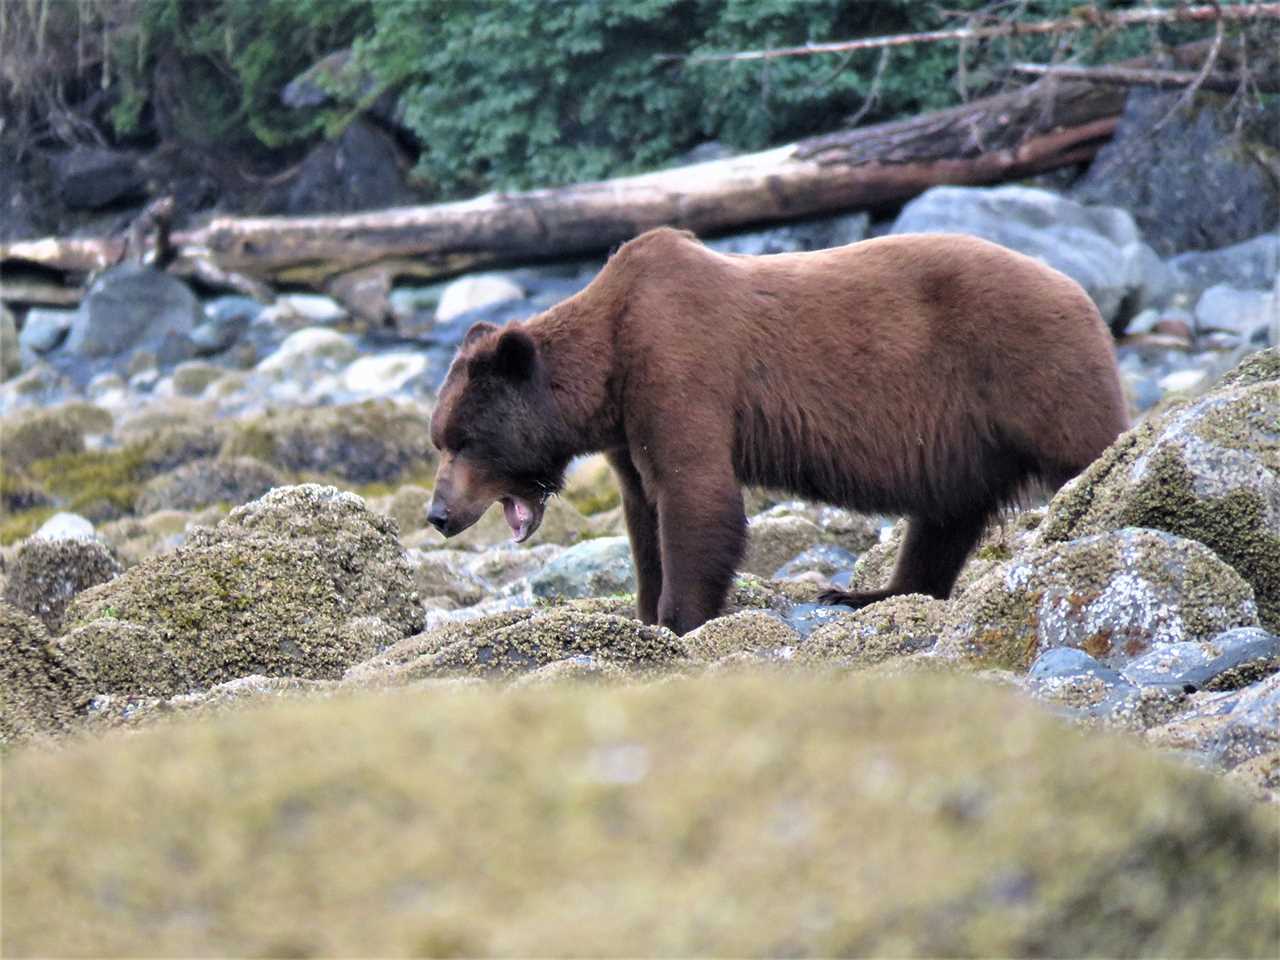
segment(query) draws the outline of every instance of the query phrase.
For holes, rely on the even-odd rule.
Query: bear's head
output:
[[[561,489],[570,456],[564,454],[548,377],[535,340],[518,324],[503,329],[482,321],[470,328],[445,378],[431,422],[431,440],[441,454],[428,521],[449,538],[472,526],[492,503],[500,500],[515,543],[526,540],[540,526],[547,498]]]

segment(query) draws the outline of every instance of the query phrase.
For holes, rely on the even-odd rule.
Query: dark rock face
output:
[[[143,195],[144,179],[135,157],[118,151],[100,148],[77,147],[54,158],[53,163],[59,183],[59,195],[68,208],[76,210],[98,209],[117,203],[138,199]]]
[[[108,269],[95,282],[81,305],[64,348],[69,354],[88,359],[108,357],[145,350],[154,354],[161,365],[169,365],[188,358],[194,354],[190,334],[204,318],[199,303],[188,287],[176,278],[147,266],[125,265]]]
[[[1131,93],[1113,139],[1101,151],[1072,195],[1083,203],[1117,205],[1131,211],[1148,242],[1163,256],[1189,250],[1204,250],[1230,245],[1262,234],[1280,222],[1280,187],[1260,153],[1280,149],[1280,108],[1271,106],[1247,116],[1240,132],[1235,131],[1236,116],[1224,97],[1201,93],[1189,108],[1171,113],[1181,94],[1136,90]]]
[[[347,212],[395,206],[414,202],[414,195],[404,182],[402,172],[404,161],[393,140],[362,120],[353,121],[337,140],[320,145],[307,156],[285,199],[284,212],[292,215],[324,212]]]

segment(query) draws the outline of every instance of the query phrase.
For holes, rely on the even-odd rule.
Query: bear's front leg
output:
[[[660,492],[658,509],[663,584],[657,622],[679,634],[687,633],[719,614],[746,543],[746,523],[741,489],[732,474],[707,476],[705,463],[687,481],[670,492]]]
[[[658,624],[658,608],[662,587],[662,569],[659,542],[657,509],[646,494],[641,478],[627,450],[619,449],[606,452],[606,457],[618,477],[623,506],[637,579],[637,607],[640,618],[646,624]]]

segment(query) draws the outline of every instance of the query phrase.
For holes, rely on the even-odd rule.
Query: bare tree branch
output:
[[[993,26],[961,28],[884,36],[800,46],[716,54],[700,54],[689,56],[671,54],[661,55],[658,59],[665,61],[683,61],[688,64],[719,62],[765,60],[784,57],[830,54],[934,42],[980,40],[1003,37],[1071,32],[1089,28],[1109,29],[1151,24],[1222,21],[1236,22],[1263,19],[1280,19],[1280,3],[1249,3],[1229,6],[1213,4],[1107,12],[1089,8],[1079,15],[1060,19],[1027,23],[1014,21]]]

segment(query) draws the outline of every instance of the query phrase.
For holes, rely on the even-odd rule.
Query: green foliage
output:
[[[196,144],[227,145],[256,141],[271,147],[309,136],[321,129],[325,116],[289,110],[280,103],[281,88],[320,57],[351,42],[368,24],[369,0],[140,0],[136,20],[122,27],[117,36],[123,82],[121,94],[110,116],[118,132],[126,133],[137,126],[143,105],[149,100],[166,115],[177,136]]]
[[[274,147],[337,133],[384,90],[398,93],[401,120],[422,145],[416,175],[437,198],[609,177],[670,164],[696,144],[715,138],[732,150],[753,150],[857,122],[872,123],[949,105],[1012,82],[1004,67],[1016,60],[1095,62],[1130,56],[1211,32],[1211,25],[1106,30],[1093,27],[1068,35],[1007,37],[979,43],[910,44],[889,50],[740,62],[685,62],[680,57],[1002,22],[1057,18],[1085,10],[1129,7],[1123,2],[950,0],[946,5],[905,0],[192,0],[23,0],[0,4],[0,104],[49,114],[55,107],[33,98],[41,91],[62,91],[68,72],[112,90],[110,121],[119,135],[137,131],[150,108],[160,134],[205,147]],[[279,101],[282,87],[328,54],[348,48],[355,54],[345,65],[313,77],[338,103],[327,110],[290,110]]]
[[[1055,37],[1003,39],[961,48],[955,43],[919,44],[841,56],[812,56],[729,63],[690,63],[661,59],[660,54],[686,55],[794,45],[964,25],[963,13],[992,8],[986,0],[955,0],[946,16],[938,5],[899,0],[646,0],[567,3],[562,0],[478,0],[461,5],[449,0],[384,0],[373,6],[373,27],[356,45],[357,59],[387,87],[400,87],[403,119],[425,146],[416,172],[442,195],[455,196],[486,189],[512,189],[608,177],[668,164],[695,144],[713,138],[736,150],[752,150],[837,127],[856,114],[861,122],[874,122],[949,105],[992,89],[1005,79],[995,64],[1076,53],[1085,63],[1149,49],[1154,35],[1145,31],[1083,31],[1071,42]],[[1043,0],[1019,5],[1016,15],[1027,20],[1069,15],[1079,5],[1068,0]]]

